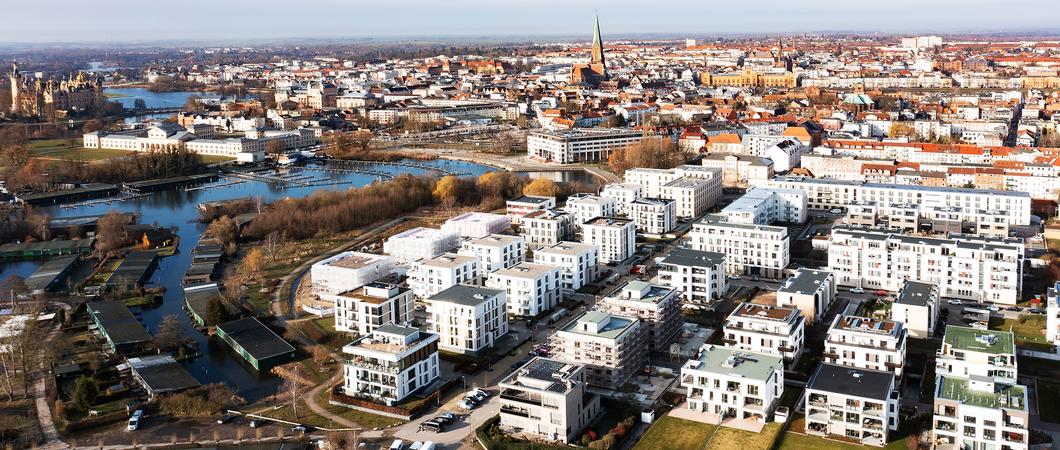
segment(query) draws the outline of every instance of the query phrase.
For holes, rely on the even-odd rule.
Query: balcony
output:
[[[951,433],[956,431],[956,425],[949,422],[937,421],[934,428],[936,431],[949,432]]]
[[[346,358],[346,364],[351,366],[365,369],[380,372],[384,372],[394,374],[400,373],[400,367],[396,365],[375,363],[364,359],[356,358]]]
[[[528,418],[530,417],[529,411],[523,408],[517,408],[506,405],[502,405],[500,409],[500,413],[513,415]]]
[[[500,398],[505,400],[509,400],[536,406],[541,406],[542,403],[539,397],[535,397],[525,392],[510,390],[501,391]]]
[[[884,365],[889,368],[892,369],[900,369],[905,365],[901,362],[885,362]]]

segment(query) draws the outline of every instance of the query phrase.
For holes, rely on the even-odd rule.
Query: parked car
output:
[[[952,299],[947,301],[947,303],[951,305],[962,305],[962,302],[959,300]]]
[[[236,417],[235,416],[234,414],[223,414],[217,419],[217,423],[219,424],[223,424],[227,423]]]
[[[133,412],[129,419],[127,429],[129,431],[135,431],[139,428],[143,415],[143,411],[138,409]]]
[[[459,418],[457,415],[450,412],[442,413],[440,417],[443,417],[447,419],[451,422],[456,422]]]
[[[835,214],[840,214],[844,211],[842,209],[838,208],[833,208],[829,210],[830,213]]]
[[[1008,311],[1018,312],[1022,311],[1022,308],[1017,306],[1011,306],[1004,309]]]
[[[988,305],[986,309],[992,312],[999,312],[1000,310],[1000,308],[998,306],[994,305]]]
[[[292,427],[291,431],[295,433],[301,434],[305,434],[308,430],[306,426],[301,425],[297,425],[297,426]]]
[[[985,322],[981,321],[978,321],[971,324],[971,327],[977,329],[983,330],[987,330],[989,325]]]
[[[882,290],[877,290],[873,293],[877,296],[885,297],[889,295],[888,291]]]
[[[389,448],[389,450],[404,450],[405,448],[404,442],[400,439],[395,439],[392,443]]]
[[[439,433],[444,431],[444,424],[432,420],[428,420],[420,424],[419,429],[421,431],[425,430],[432,431]]]
[[[860,287],[850,288],[850,292],[856,294],[861,294],[865,292],[866,291],[862,288]]]
[[[254,419],[249,422],[249,427],[254,428],[256,428],[264,426],[266,422],[266,420],[262,419]]]
[[[457,407],[468,410],[473,409],[475,405],[474,403],[470,402],[465,398],[457,403]]]
[[[445,425],[452,423],[452,420],[449,418],[441,416],[437,416],[437,417],[431,419],[431,421],[439,423]]]
[[[476,388],[472,390],[473,393],[481,395],[488,399],[491,395],[489,392],[483,389],[480,388]]]
[[[1033,314],[1044,314],[1047,312],[1043,309],[1039,308],[1032,308],[1027,311]]]

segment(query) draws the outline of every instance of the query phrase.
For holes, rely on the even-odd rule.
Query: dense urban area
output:
[[[788,34],[704,39],[610,40],[604,15],[587,19],[584,40],[480,44],[382,43],[216,47],[41,48],[0,53],[7,67],[0,89],[0,444],[10,448],[486,449],[499,450],[586,448],[597,450],[839,449],[1041,450],[1060,440],[1060,130],[1060,38],[1041,35]]]

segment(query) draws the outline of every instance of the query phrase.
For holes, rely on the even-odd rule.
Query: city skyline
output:
[[[54,0],[39,4],[14,3],[5,9],[9,19],[0,33],[0,43],[17,44],[66,43],[122,43],[180,41],[251,42],[270,40],[375,38],[379,39],[442,38],[470,40],[516,37],[526,39],[556,37],[577,38],[585,34],[595,12],[600,14],[604,34],[612,39],[628,36],[696,37],[735,34],[760,34],[806,32],[958,33],[963,32],[1055,32],[1055,23],[1048,19],[1060,13],[1060,5],[1039,0],[1016,0],[1000,5],[989,0],[920,2],[905,0],[890,2],[886,8],[828,0],[812,0],[798,4],[769,0],[751,6],[689,2],[670,2],[669,7],[643,11],[638,2],[623,0],[608,3],[588,2],[572,5],[556,1],[495,3],[478,0],[463,0],[442,5],[422,0],[407,0],[358,9],[344,1],[326,0],[309,7],[294,8],[268,1],[249,9],[242,1],[221,4],[193,1],[160,15],[144,9],[141,3],[124,0],[112,1],[106,9],[79,9],[76,15],[42,15],[40,11],[78,6],[66,0]],[[960,15],[954,13],[957,6],[962,8]],[[209,7],[211,14],[200,14]]]

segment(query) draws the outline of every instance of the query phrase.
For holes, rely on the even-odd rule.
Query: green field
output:
[[[713,450],[738,450],[761,449],[769,449],[773,447],[774,442],[780,433],[782,424],[775,422],[771,422],[763,427],[759,433],[755,433],[728,427],[722,427],[718,429],[710,443],[708,449]]]
[[[780,450],[850,450],[872,448],[876,448],[827,439],[817,436],[811,436],[790,431],[781,435],[779,445],[776,447]],[[883,448],[887,450],[905,450],[908,446],[908,437],[904,437],[890,442]]]
[[[1011,319],[995,317],[990,317],[989,327],[991,330],[1010,331],[1014,334],[1017,346],[1026,347],[1036,350],[1047,351],[1052,348],[1052,344],[1045,338],[1044,330],[1046,325],[1045,322],[1045,316],[1034,314],[1021,314],[1018,319]]]
[[[224,156],[212,155],[202,155],[201,158],[205,164],[212,164],[221,162],[225,162],[234,160],[234,158]]]
[[[100,149],[87,149],[82,147],[82,142],[78,139],[45,139],[41,140],[32,140],[28,142],[28,149],[31,156],[40,158],[83,161],[95,161],[128,155],[129,151],[122,150]]]
[[[714,425],[666,416],[663,416],[656,421],[642,437],[640,441],[634,446],[632,450],[701,450],[715,429]]]

